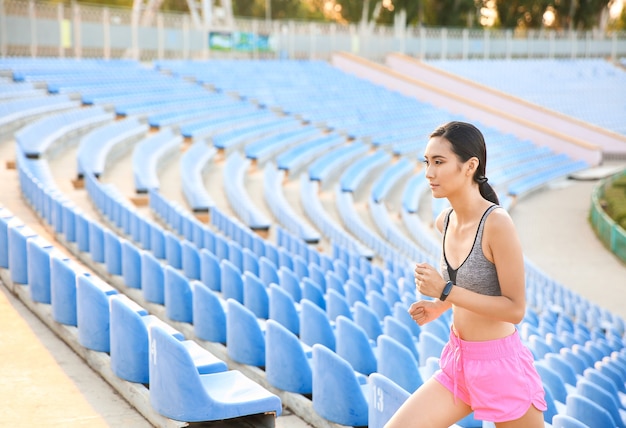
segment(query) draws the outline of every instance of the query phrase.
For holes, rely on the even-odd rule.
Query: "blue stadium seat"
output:
[[[226,332],[227,325],[226,320],[226,303],[216,292],[200,281],[192,281],[193,291],[193,299],[192,304],[194,333],[199,338],[211,342],[226,344],[227,337]]]
[[[279,323],[295,335],[299,336],[300,332],[300,318],[298,309],[290,294],[280,286],[276,284],[270,284],[269,289],[269,318]]]
[[[198,280],[201,278],[200,269],[200,255],[196,245],[192,242],[185,239],[181,243],[181,268],[185,276],[190,279],[194,280]]]
[[[383,334],[383,329],[382,324],[377,315],[371,307],[362,302],[357,301],[353,307],[354,313],[354,322],[365,331],[369,339],[375,342],[379,335]]]
[[[266,284],[273,282],[278,284],[286,291],[290,294],[293,300],[297,303],[301,302],[302,296],[302,287],[299,279],[297,275],[291,270],[283,266],[282,266],[277,270],[278,282],[272,281],[268,283],[266,280]]]
[[[25,285],[28,284],[28,272],[27,249],[27,241],[38,236],[31,228],[23,224],[14,224],[8,226],[8,266],[11,279],[14,283]]]
[[[410,351],[403,345],[391,337],[381,333],[377,340],[377,373],[382,374],[411,394],[420,387],[423,383],[419,369],[418,362]]]
[[[280,280],[279,275],[280,269],[278,269],[275,263],[269,258],[264,256],[259,256],[259,276],[266,286],[268,286],[272,283],[280,284]]]
[[[559,354],[551,353],[545,354],[545,360],[548,366],[557,372],[561,377],[565,383],[575,387],[580,375],[577,375],[569,363]]]
[[[165,259],[168,265],[176,269],[182,269],[182,253],[181,240],[173,233],[168,230],[164,231],[165,255]]]
[[[220,269],[221,275],[220,280],[222,296],[227,301],[230,297],[243,305],[244,299],[244,293],[243,278],[241,272],[233,263],[225,259],[220,262]]]
[[[122,247],[121,243],[122,239],[109,229],[105,229],[103,233],[104,241],[104,261],[107,272],[113,275],[122,275],[122,256],[121,251]]]
[[[346,316],[346,317],[354,320],[352,310],[345,296],[341,294],[333,288],[329,288],[326,297],[326,310],[327,316],[330,321],[334,322],[339,315]]]
[[[434,357],[439,358],[444,347],[446,343],[439,337],[431,333],[423,330],[420,334],[419,339],[417,345],[418,353],[420,357],[419,366],[425,366],[426,362],[429,357]]]
[[[336,340],[334,328],[324,311],[315,304],[307,299],[303,299],[300,303],[301,307],[300,316],[300,339],[306,344],[310,346],[317,344],[321,344],[333,351],[336,349]]]
[[[247,271],[243,275],[243,302],[244,306],[254,313],[257,318],[265,319],[269,319],[269,297],[267,289],[260,279],[255,275]]]
[[[270,319],[266,324],[265,340],[266,356],[265,372],[268,382],[273,386],[282,390],[302,394],[312,394],[312,349],[298,339],[298,337],[279,323]]]
[[[227,309],[226,313],[227,323],[226,331],[227,337],[227,353],[233,360],[240,363],[258,367],[265,367],[265,343],[264,330],[254,314],[242,304],[232,298],[227,300]]]
[[[588,426],[582,422],[572,417],[565,414],[556,414],[552,419],[552,428],[588,428]]]
[[[89,349],[106,353],[110,352],[110,317],[109,302],[112,295],[119,294],[115,289],[100,279],[88,274],[82,274],[77,277],[76,288],[76,298],[78,338],[81,345]]]
[[[167,264],[164,268],[164,301],[166,316],[171,320],[189,323],[193,323],[193,289],[189,280],[178,270]]]
[[[50,304],[51,300],[50,269],[50,261],[51,255],[57,252],[54,246],[38,235],[37,237],[27,240],[27,273],[30,297],[35,302]]]
[[[377,367],[376,348],[375,342],[370,341],[365,331],[349,318],[342,316],[338,316],[336,320],[336,353],[342,358],[350,363],[354,370],[367,376],[376,371]]]
[[[392,316],[386,316],[383,322],[383,332],[384,334],[393,338],[408,349],[419,364],[420,361],[419,354],[417,350],[417,341],[408,328],[401,322]]]
[[[381,373],[372,373],[369,377],[370,390],[368,417],[368,428],[383,428],[386,424],[410,395],[406,390]]]
[[[358,376],[348,362],[330,349],[320,344],[315,344],[313,348],[313,407],[319,415],[332,422],[349,426],[366,426],[368,422],[368,400],[370,396],[369,386],[363,376]]]
[[[221,270],[220,261],[213,252],[208,249],[204,248],[200,250],[200,279],[206,286],[215,291],[221,291]]]
[[[157,258],[148,251],[143,251],[141,254],[141,287],[143,296],[148,302],[164,305],[164,276],[163,267]]]
[[[191,422],[214,421],[270,412],[280,415],[282,408],[280,398],[235,370],[226,370],[226,366],[215,365],[213,372],[203,374],[199,371],[186,346],[168,332],[157,326],[151,326],[150,331],[150,401],[153,407],[158,413],[174,420]]]
[[[583,423],[589,428],[599,428],[614,427],[618,426],[608,411],[591,400],[575,392],[568,394],[566,402],[566,415],[570,416]]]
[[[173,329],[167,324],[158,320],[156,316],[148,314],[145,309],[122,294],[117,294],[110,297],[110,362],[113,373],[120,378],[132,382],[144,384],[149,384],[149,341],[148,332],[151,325],[158,323],[165,329],[171,329],[170,333],[180,340],[184,339],[183,335]]]
[[[587,398],[597,404],[609,413],[615,423],[615,427],[624,428],[626,425],[626,409],[623,409],[617,398],[609,393],[609,392],[591,381],[582,378],[576,385],[576,392],[582,396]]]
[[[141,251],[133,244],[127,240],[121,240],[121,265],[122,275],[125,285],[131,288],[140,289],[142,284],[141,275],[142,268],[141,257]]]
[[[77,276],[83,272],[76,263],[69,258],[53,256],[50,262],[50,277],[51,297],[52,315],[54,320],[62,324],[73,326],[77,326],[76,289]]]
[[[558,407],[561,404],[563,408],[560,409],[559,413],[563,413],[566,400],[567,394],[573,390],[571,387],[569,390],[565,383],[557,372],[550,368],[545,361],[535,361],[534,365],[542,380],[543,386],[550,391],[552,398],[559,403],[554,405]]]
[[[301,281],[302,293],[302,298],[307,299],[313,302],[318,305],[321,309],[326,310],[326,300],[324,294],[324,292],[320,286],[308,277],[304,277]]]

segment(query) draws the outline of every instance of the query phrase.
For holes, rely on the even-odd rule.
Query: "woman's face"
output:
[[[425,176],[429,183],[433,197],[438,198],[448,197],[463,188],[467,181],[467,176],[465,172],[467,168],[467,163],[462,163],[456,154],[452,151],[452,147],[449,141],[442,137],[434,137],[429,140],[424,154],[425,162]]]

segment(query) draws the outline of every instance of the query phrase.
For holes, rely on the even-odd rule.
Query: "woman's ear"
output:
[[[477,169],[479,165],[479,161],[477,157],[472,157],[467,161],[468,173],[473,174]]]

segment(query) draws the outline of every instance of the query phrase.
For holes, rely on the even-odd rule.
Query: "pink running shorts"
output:
[[[472,408],[475,419],[493,422],[503,422],[516,420],[523,416],[533,404],[539,411],[545,411],[547,407],[542,381],[533,364],[534,359],[532,353],[522,344],[517,331],[506,338],[487,341],[471,342],[460,339],[451,330],[450,339],[443,349],[440,360],[440,369],[434,375],[436,380],[453,393],[454,397],[461,400]]]

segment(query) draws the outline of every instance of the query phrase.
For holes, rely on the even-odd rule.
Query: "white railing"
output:
[[[405,29],[391,26],[368,27],[319,22],[277,21],[237,18],[230,27],[196,28],[189,14],[158,13],[150,26],[140,25],[139,12],[129,9],[21,0],[0,0],[0,56],[96,58],[127,58],[148,61],[162,59],[204,59],[212,57],[282,58],[329,60],[332,53],[338,51],[352,52],[375,61],[382,61],[389,52],[400,52],[423,59],[434,58],[571,58],[608,57],[614,60],[626,56],[626,32],[574,31],[561,32],[542,30],[525,31],[410,27]],[[227,50],[211,44],[211,33],[220,33],[221,41],[234,35],[247,43]]]

